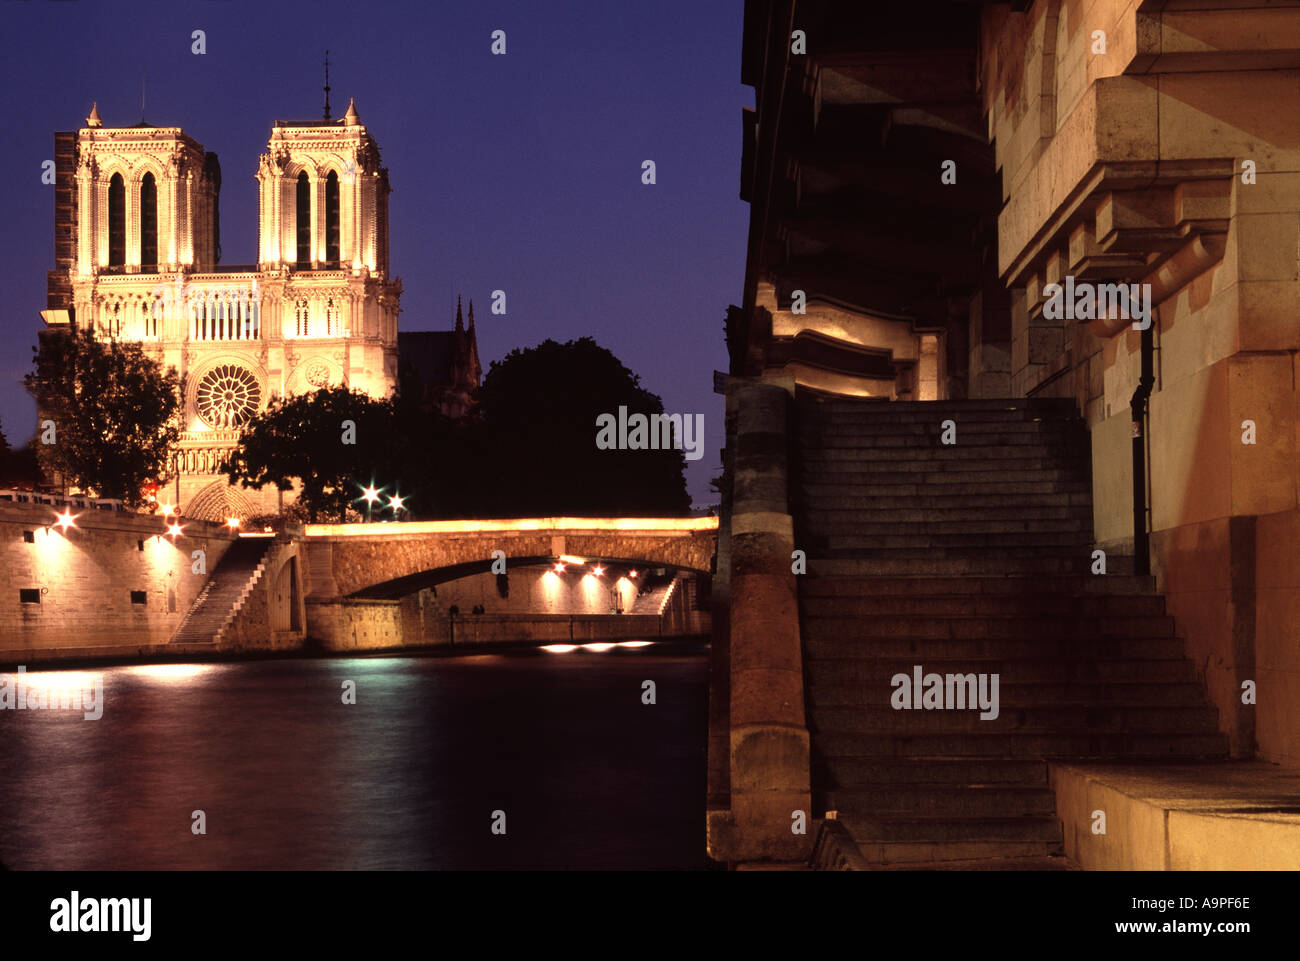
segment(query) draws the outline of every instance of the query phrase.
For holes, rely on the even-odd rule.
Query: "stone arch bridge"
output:
[[[429,586],[491,569],[494,551],[504,551],[508,569],[572,556],[594,561],[662,566],[709,575],[716,549],[717,517],[653,518],[560,518],[496,519],[356,524],[311,524],[304,527],[302,549],[305,556],[306,592],[310,598],[396,599]]]

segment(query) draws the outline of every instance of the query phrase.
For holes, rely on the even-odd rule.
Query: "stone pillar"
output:
[[[734,473],[735,429],[737,392],[729,392],[726,399],[725,438],[722,456],[724,475],[720,493],[720,516],[724,522],[719,523],[711,600],[711,628],[707,768],[707,818],[718,817],[723,825],[729,817],[730,783],[730,621],[731,529],[726,520],[733,515],[732,480]]]
[[[96,214],[95,221],[94,266],[98,268],[107,267],[109,258],[109,239],[108,194],[109,180],[101,177],[94,185]]]
[[[83,164],[78,170],[77,176],[78,186],[78,200],[77,273],[81,276],[88,276],[97,262],[95,255],[95,240],[97,236],[96,217],[96,208],[93,202],[95,185],[88,165]]]
[[[969,303],[969,366],[967,396],[971,398],[1004,398],[1013,396],[1011,385],[1011,328],[1010,297],[1005,288],[994,279],[986,279]]]
[[[802,810],[805,822],[811,821],[810,748],[803,698],[802,658],[795,577],[791,570],[794,539],[788,496],[788,455],[792,380],[771,382],[734,381],[728,385],[728,406],[735,411],[736,433],[732,480],[732,512],[726,520],[730,531],[729,690],[729,811],[710,811],[708,838],[710,856],[730,862],[758,860],[806,860],[811,851],[811,834],[793,834],[793,813]]]
[[[312,268],[315,269],[325,261],[325,190],[326,182],[324,177],[312,176],[310,180],[311,246],[311,256]]]

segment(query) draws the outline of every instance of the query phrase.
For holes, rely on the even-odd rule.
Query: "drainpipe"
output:
[[[1150,559],[1149,536],[1147,530],[1147,515],[1145,453],[1145,429],[1148,401],[1154,384],[1153,365],[1153,318],[1149,318],[1147,325],[1141,332],[1141,372],[1138,386],[1131,399],[1132,435],[1133,517],[1135,571],[1137,575],[1146,576],[1150,574]]]

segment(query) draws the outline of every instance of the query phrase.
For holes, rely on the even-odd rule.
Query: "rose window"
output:
[[[232,428],[241,426],[248,422],[257,411],[260,401],[260,388],[254,375],[246,369],[237,365],[229,364],[217,366],[204,375],[197,389],[197,411],[205,423],[214,428]]]
[[[313,361],[307,366],[306,373],[306,379],[310,385],[320,388],[327,385],[329,381],[329,370],[326,364],[320,361]]]

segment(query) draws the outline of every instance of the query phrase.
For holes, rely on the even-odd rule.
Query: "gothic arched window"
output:
[[[312,259],[311,250],[310,186],[306,172],[300,172],[297,179],[296,195],[297,264],[299,268],[309,267]]]
[[[108,226],[109,254],[108,263],[109,267],[125,265],[125,192],[124,181],[121,174],[114,174],[110,180],[108,192]]]
[[[142,271],[149,272],[156,272],[158,261],[158,237],[157,192],[154,174],[146,172],[141,182],[140,195],[141,255],[140,260]]]
[[[325,205],[326,211],[326,259],[328,267],[338,269],[340,256],[340,202],[339,179],[336,172],[330,171],[327,177]]]

